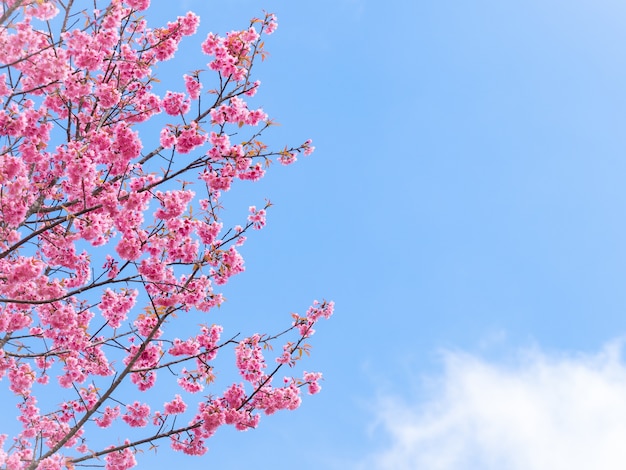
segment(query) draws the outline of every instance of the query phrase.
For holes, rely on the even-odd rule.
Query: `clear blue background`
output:
[[[210,443],[210,452],[202,458],[188,458],[161,448],[156,457],[139,457],[140,468],[309,469],[353,467],[388,439],[373,428],[376,397],[389,392],[414,399],[422,378],[441,369],[438,352],[443,348],[473,351],[504,361],[519,347],[535,343],[553,351],[592,351],[626,331],[626,206],[626,112],[626,32],[622,2],[604,0],[452,1],[397,0],[245,1],[154,1],[148,17],[153,26],[193,9],[203,18],[197,38],[185,41],[177,59],[158,73],[165,87],[181,90],[180,74],[206,65],[197,45],[210,30],[219,33],[242,28],[264,8],[277,14],[280,29],[266,41],[271,56],[254,71],[263,84],[254,102],[282,124],[267,135],[275,148],[313,138],[317,153],[288,168],[275,167],[260,184],[243,184],[227,196],[226,217],[243,215],[250,204],[262,205],[266,196],[273,202],[266,229],[252,235],[243,250],[248,271],[232,280],[225,292],[229,300],[211,320],[240,332],[272,331],[289,321],[289,312],[304,311],[314,298],[336,301],[336,317],[318,327],[313,353],[304,368],[325,372],[322,394],[305,398],[302,409],[262,419],[259,429],[244,433],[222,428]]]

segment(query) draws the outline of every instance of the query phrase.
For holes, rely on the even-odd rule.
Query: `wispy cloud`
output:
[[[380,400],[377,417],[389,446],[367,457],[367,468],[400,470],[407,469],[442,470],[557,470],[626,469],[626,366],[621,359],[622,343],[613,343],[597,354],[569,356],[555,355],[535,350],[521,353],[514,364],[496,364],[472,355],[448,351],[444,356],[444,373],[435,381],[433,397],[424,402],[411,404],[395,396],[387,396]]]

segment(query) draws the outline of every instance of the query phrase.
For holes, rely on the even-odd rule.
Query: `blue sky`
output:
[[[197,45],[211,31],[220,33],[244,27],[264,9],[278,14],[279,29],[266,43],[271,56],[254,71],[263,84],[254,102],[282,124],[267,135],[276,148],[313,138],[318,151],[289,168],[275,167],[260,184],[243,184],[226,197],[226,217],[236,217],[268,198],[274,203],[265,229],[252,235],[243,249],[247,271],[230,282],[225,291],[228,301],[211,320],[239,332],[273,331],[288,321],[290,311],[304,311],[313,299],[334,299],[336,316],[319,326],[306,369],[324,371],[323,393],[305,398],[301,409],[264,418],[258,430],[242,433],[222,428],[210,442],[210,452],[202,458],[190,458],[164,450],[139,458],[140,468],[227,468],[500,470],[609,469],[626,467],[626,369],[621,348],[626,329],[626,38],[623,3],[609,0],[431,1],[318,0],[314,2],[231,0],[227,2],[184,0],[174,3],[154,1],[148,17],[154,25],[193,9],[203,18],[197,38],[185,41],[178,58],[159,73],[163,86],[182,90],[181,74],[206,65]]]
[[[340,469],[545,469],[622,468],[626,463],[622,442],[626,432],[626,374],[620,343],[626,331],[626,138],[626,54],[623,4],[606,0],[500,2],[332,0],[312,2],[186,1],[158,12],[166,16],[193,10],[202,16],[200,39],[209,31],[222,32],[241,27],[262,8],[277,13],[280,29],[266,44],[272,56],[255,71],[263,84],[256,101],[282,124],[269,138],[278,146],[313,138],[318,151],[293,167],[276,169],[260,184],[248,186],[232,199],[233,212],[268,197],[274,202],[266,229],[250,238],[244,250],[248,271],[230,283],[219,320],[234,325],[278,325],[286,312],[305,309],[312,298],[335,299],[336,317],[319,328],[307,368],[325,372],[322,394],[306,398],[301,410],[265,418],[258,430],[242,434],[223,429],[213,440],[209,454],[199,460],[184,459],[185,467]],[[185,62],[195,63],[197,52],[190,40],[183,49]]]

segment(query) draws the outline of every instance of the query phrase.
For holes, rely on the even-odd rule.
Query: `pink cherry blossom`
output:
[[[121,293],[117,293],[108,288],[107,288],[102,297],[99,307],[102,312],[103,317],[107,320],[109,325],[113,328],[120,328],[121,322],[126,319],[127,315],[134,305],[138,292],[137,290],[125,291]]]
[[[146,426],[148,422],[148,418],[150,414],[150,408],[147,404],[143,404],[136,400],[133,404],[127,405],[126,409],[126,413],[122,415],[122,420],[132,427],[141,427]]]
[[[266,211],[263,209],[257,211],[256,206],[250,206],[249,210],[250,214],[247,219],[253,224],[253,228],[258,230],[265,226],[266,220]]]
[[[173,133],[171,129],[165,128],[160,131],[160,143],[162,147],[167,148],[172,148],[177,143],[177,139],[175,134]]]
[[[303,374],[303,379],[308,385],[308,394],[315,394],[320,392],[321,387],[318,383],[322,376],[322,374],[320,373],[306,372],[306,370]]]
[[[184,154],[189,153],[196,148],[204,144],[207,139],[206,134],[201,133],[196,123],[195,122],[184,127],[179,133],[176,139],[176,148],[179,153]]]
[[[166,113],[170,115],[175,116],[186,114],[190,108],[190,104],[188,100],[183,93],[177,93],[168,91],[162,101],[162,106]]]
[[[294,314],[278,332],[261,333],[207,323],[226,300],[221,287],[246,269],[241,249],[250,234],[266,225],[269,202],[262,209],[251,205],[247,214],[230,213],[223,193],[262,179],[276,161],[287,165],[314,151],[310,139],[298,146],[273,149],[263,142],[272,122],[266,111],[247,102],[261,91],[254,64],[267,56],[264,38],[278,27],[274,14],[253,20],[247,27],[222,34],[209,33],[195,53],[208,55],[168,84],[160,84],[159,66],[183,53],[193,58],[193,46],[182,44],[199,29],[199,17],[191,12],[163,24],[152,24],[149,0],[100,0],[90,3],[49,1],[6,2],[0,33],[0,101],[0,195],[0,377],[17,401],[15,416],[19,425],[8,450],[0,450],[0,468],[12,469],[67,469],[104,463],[106,469],[130,469],[147,446],[169,440],[173,450],[196,456],[207,453],[207,442],[222,425],[244,431],[258,427],[262,416],[299,407],[301,389],[313,394],[320,391],[321,372],[297,375],[298,362],[309,354],[308,338],[320,320],[332,316],[333,302],[316,302],[302,315]],[[157,392],[175,383],[180,392],[163,404]],[[239,373],[243,383],[220,383],[229,377],[228,366]],[[294,371],[280,386],[273,383],[280,369]],[[8,437],[0,434],[0,449]],[[5,422],[13,419],[8,407]],[[276,354],[271,347],[283,344]]]
[[[266,17],[265,22],[266,25],[265,30],[265,34],[269,35],[276,31],[278,24],[276,16],[272,14],[271,14]]]
[[[129,7],[130,7],[137,10],[143,10],[147,9],[150,5],[150,0],[125,0]]]
[[[176,414],[180,414],[185,412],[187,407],[186,403],[182,399],[180,395],[176,395],[174,399],[170,402],[164,404],[165,415]]]
[[[156,197],[161,203],[162,207],[155,212],[155,217],[162,219],[170,219],[178,217],[182,214],[193,197],[195,193],[191,191],[167,191],[164,193],[160,191],[156,191]]]
[[[196,100],[200,97],[200,93],[202,88],[202,84],[199,79],[185,74],[183,76],[185,83],[186,90],[191,100]]]
[[[253,383],[259,383],[266,377],[263,371],[267,366],[264,359],[261,347],[259,346],[260,336],[256,334],[251,337],[241,341],[235,349],[236,361],[237,368],[244,379]]]
[[[169,348],[168,353],[174,356],[188,355],[190,356],[198,354],[200,350],[200,345],[195,338],[191,338],[184,342],[177,338],[175,338],[172,346]]]
[[[35,4],[30,5],[26,13],[27,15],[31,15],[36,18],[40,20],[45,21],[49,20],[53,18],[59,13],[59,9],[51,2],[38,2]]]
[[[133,452],[129,446],[121,450],[116,450],[105,455],[105,461],[106,463],[105,468],[107,470],[126,470],[132,468],[136,466],[136,460]],[[125,440],[125,444],[130,444],[130,440]]]
[[[110,426],[113,422],[120,414],[120,407],[118,406],[112,408],[108,406],[104,409],[102,416],[94,419],[97,425],[102,428],[106,428]]]
[[[28,396],[36,376],[34,371],[31,369],[30,365],[26,363],[27,364],[22,364],[16,368],[12,368],[8,370],[8,376],[10,383],[9,389],[17,394]]]

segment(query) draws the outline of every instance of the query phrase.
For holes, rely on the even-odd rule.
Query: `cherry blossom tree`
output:
[[[0,337],[0,378],[16,400],[15,414],[4,404],[1,429],[16,418],[18,432],[0,437],[0,467],[8,469],[71,469],[83,465],[120,469],[135,467],[138,450],[164,445],[193,456],[206,453],[206,441],[224,424],[243,430],[257,427],[261,415],[300,406],[302,389],[313,395],[320,390],[321,373],[294,370],[299,360],[308,355],[316,322],[333,314],[333,302],[314,302],[304,314],[290,314],[282,331],[240,337],[211,322],[211,312],[225,300],[219,290],[234,275],[245,270],[239,250],[250,231],[263,228],[269,203],[243,214],[240,226],[224,227],[221,196],[238,180],[259,181],[274,161],[286,165],[313,151],[310,139],[300,145],[272,150],[260,139],[273,123],[262,109],[251,109],[247,103],[261,87],[252,74],[254,64],[265,57],[264,38],[278,27],[272,13],[251,21],[248,28],[221,36],[209,32],[198,51],[198,70],[185,73],[163,93],[157,93],[157,65],[174,58],[181,40],[196,33],[200,18],[191,12],[160,27],[150,27],[146,19],[150,0],[2,0],[0,15]],[[241,378],[217,390],[215,378],[223,367],[234,369]]]

